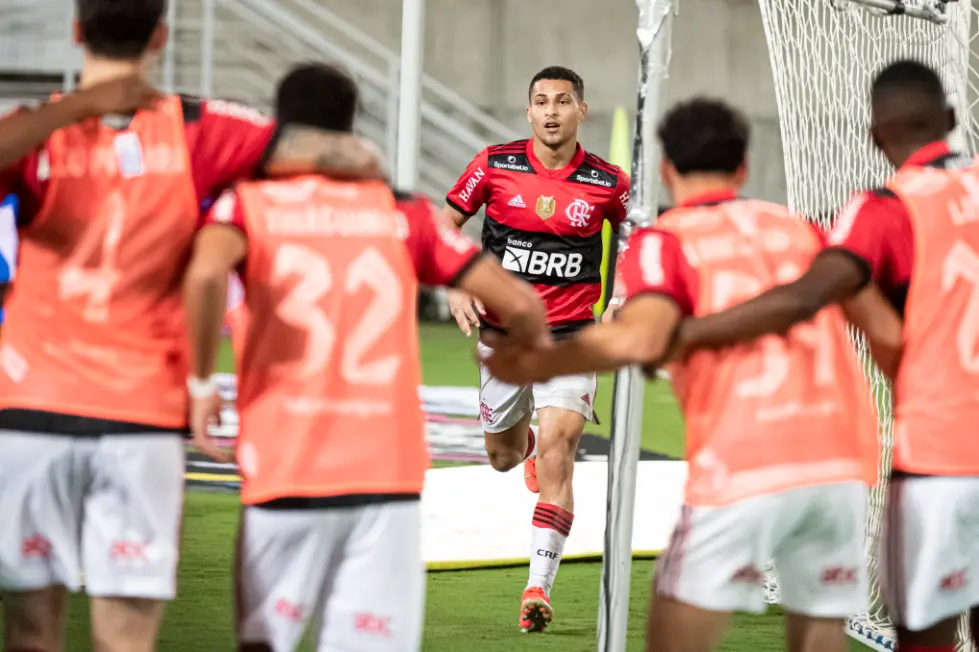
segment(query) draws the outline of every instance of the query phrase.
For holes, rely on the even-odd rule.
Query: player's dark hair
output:
[[[927,65],[913,59],[905,59],[891,63],[880,71],[873,80],[871,96],[873,102],[883,98],[892,91],[918,93],[941,105],[945,105],[946,95],[941,80],[937,72]]]
[[[111,59],[136,59],[142,57],[149,46],[155,30],[165,18],[167,0],[76,0],[77,17],[84,46],[91,54]]]
[[[571,83],[573,91],[579,101],[584,101],[584,82],[580,75],[568,68],[560,66],[549,66],[537,73],[531,80],[528,91],[528,96],[532,98],[535,84],[539,81],[544,80],[551,80],[566,81]]]
[[[277,93],[277,118],[281,124],[294,124],[335,131],[352,132],[359,94],[357,85],[351,76],[338,66],[318,63],[306,63],[293,68],[280,82]]]
[[[657,132],[665,156],[681,175],[700,172],[733,173],[745,163],[750,136],[750,128],[747,120],[741,112],[721,100],[699,97],[675,105],[662,119]]]

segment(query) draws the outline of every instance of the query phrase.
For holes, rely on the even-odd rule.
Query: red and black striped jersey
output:
[[[622,169],[578,147],[569,165],[559,170],[546,169],[534,153],[532,140],[522,140],[489,147],[477,155],[448,194],[447,203],[462,214],[470,217],[485,205],[485,219],[482,234],[482,247],[497,256],[505,268],[534,285],[547,305],[549,323],[557,333],[572,331],[593,321],[593,306],[601,296],[602,226],[607,219],[616,230],[625,218],[629,192],[629,177]],[[499,323],[489,314],[485,324],[491,328]]]

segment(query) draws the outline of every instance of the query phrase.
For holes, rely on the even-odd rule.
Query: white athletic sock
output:
[[[528,448],[524,460],[536,457],[537,449],[537,440],[538,442],[537,432],[533,426],[529,427],[528,440]]]
[[[566,540],[573,522],[573,514],[555,505],[537,502],[532,522],[532,545],[530,559],[530,570],[527,588],[541,587],[548,597],[555,580]]]

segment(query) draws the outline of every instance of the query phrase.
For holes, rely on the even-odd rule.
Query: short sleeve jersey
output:
[[[275,132],[275,123],[255,109],[231,102],[182,97],[182,110],[194,184],[200,205],[206,207],[226,188],[236,181],[252,177],[260,166]],[[19,200],[17,223],[20,228],[29,224],[41,209],[48,184],[43,173],[44,148],[39,148],[5,170],[0,170],[0,197],[15,194]]]
[[[899,313],[903,314],[913,266],[913,238],[911,222],[907,210],[897,195],[887,188],[857,193],[841,210],[833,230],[827,238],[828,249],[842,251],[853,256],[866,270],[865,282],[875,282]],[[960,157],[950,151],[945,142],[936,142],[923,147],[908,159],[904,166],[926,166],[943,168]]]
[[[505,268],[536,287],[547,307],[548,319],[556,333],[573,331],[593,320],[593,306],[601,296],[602,228],[606,219],[616,231],[626,215],[629,191],[629,178],[621,169],[586,151],[579,146],[569,165],[559,170],[546,169],[535,154],[532,140],[522,140],[487,148],[477,155],[448,194],[446,203],[468,217],[486,207],[482,235],[483,248],[500,259]],[[486,327],[498,327],[498,320],[488,314]]]

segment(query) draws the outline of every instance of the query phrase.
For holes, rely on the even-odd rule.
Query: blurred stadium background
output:
[[[616,162],[627,167],[635,105],[638,55],[635,39],[637,12],[634,0],[426,0],[424,14],[424,47],[416,189],[439,203],[471,158],[484,146],[530,135],[524,115],[529,80],[536,71],[551,64],[569,66],[584,77],[590,116],[580,135],[585,147],[605,158],[617,147]],[[268,110],[277,78],[292,64],[306,59],[342,63],[360,82],[364,96],[358,129],[381,146],[393,168],[397,149],[402,3],[398,0],[170,0],[171,41],[155,72],[161,86],[168,91],[233,100]],[[721,95],[745,110],[754,129],[747,196],[783,202],[788,194],[775,86],[758,0],[683,0],[673,26],[671,66],[663,103],[698,94]],[[600,567],[593,560],[563,565],[555,588],[556,626],[542,637],[521,637],[516,629],[517,609],[526,571],[521,563],[511,568],[430,573],[425,649],[433,651],[594,650]],[[188,493],[180,599],[170,608],[160,650],[232,650],[231,552],[238,512],[234,495],[195,490]],[[0,0],[0,110],[41,100],[74,84],[81,59],[70,40],[71,0]],[[472,390],[478,380],[469,342],[458,332],[437,295],[424,301],[421,337],[426,387]],[[642,447],[645,459],[683,457],[681,420],[666,385],[647,384]],[[440,467],[481,461],[481,436],[472,414],[434,426],[433,445]],[[762,652],[785,649],[775,607],[766,617],[738,617],[723,650]],[[635,563],[629,625],[629,650],[641,650],[653,562]],[[234,469],[215,468],[199,459],[188,471],[193,489],[234,487]],[[89,650],[83,602],[73,602],[69,650]],[[605,425],[589,430],[595,443],[608,435],[612,377],[604,377],[596,404]],[[482,220],[477,216],[464,229],[478,239]],[[602,459],[602,445],[590,443],[592,459]],[[233,372],[231,356],[225,356],[224,371]],[[640,506],[657,505],[654,495]],[[779,0],[814,3],[825,0]]]

